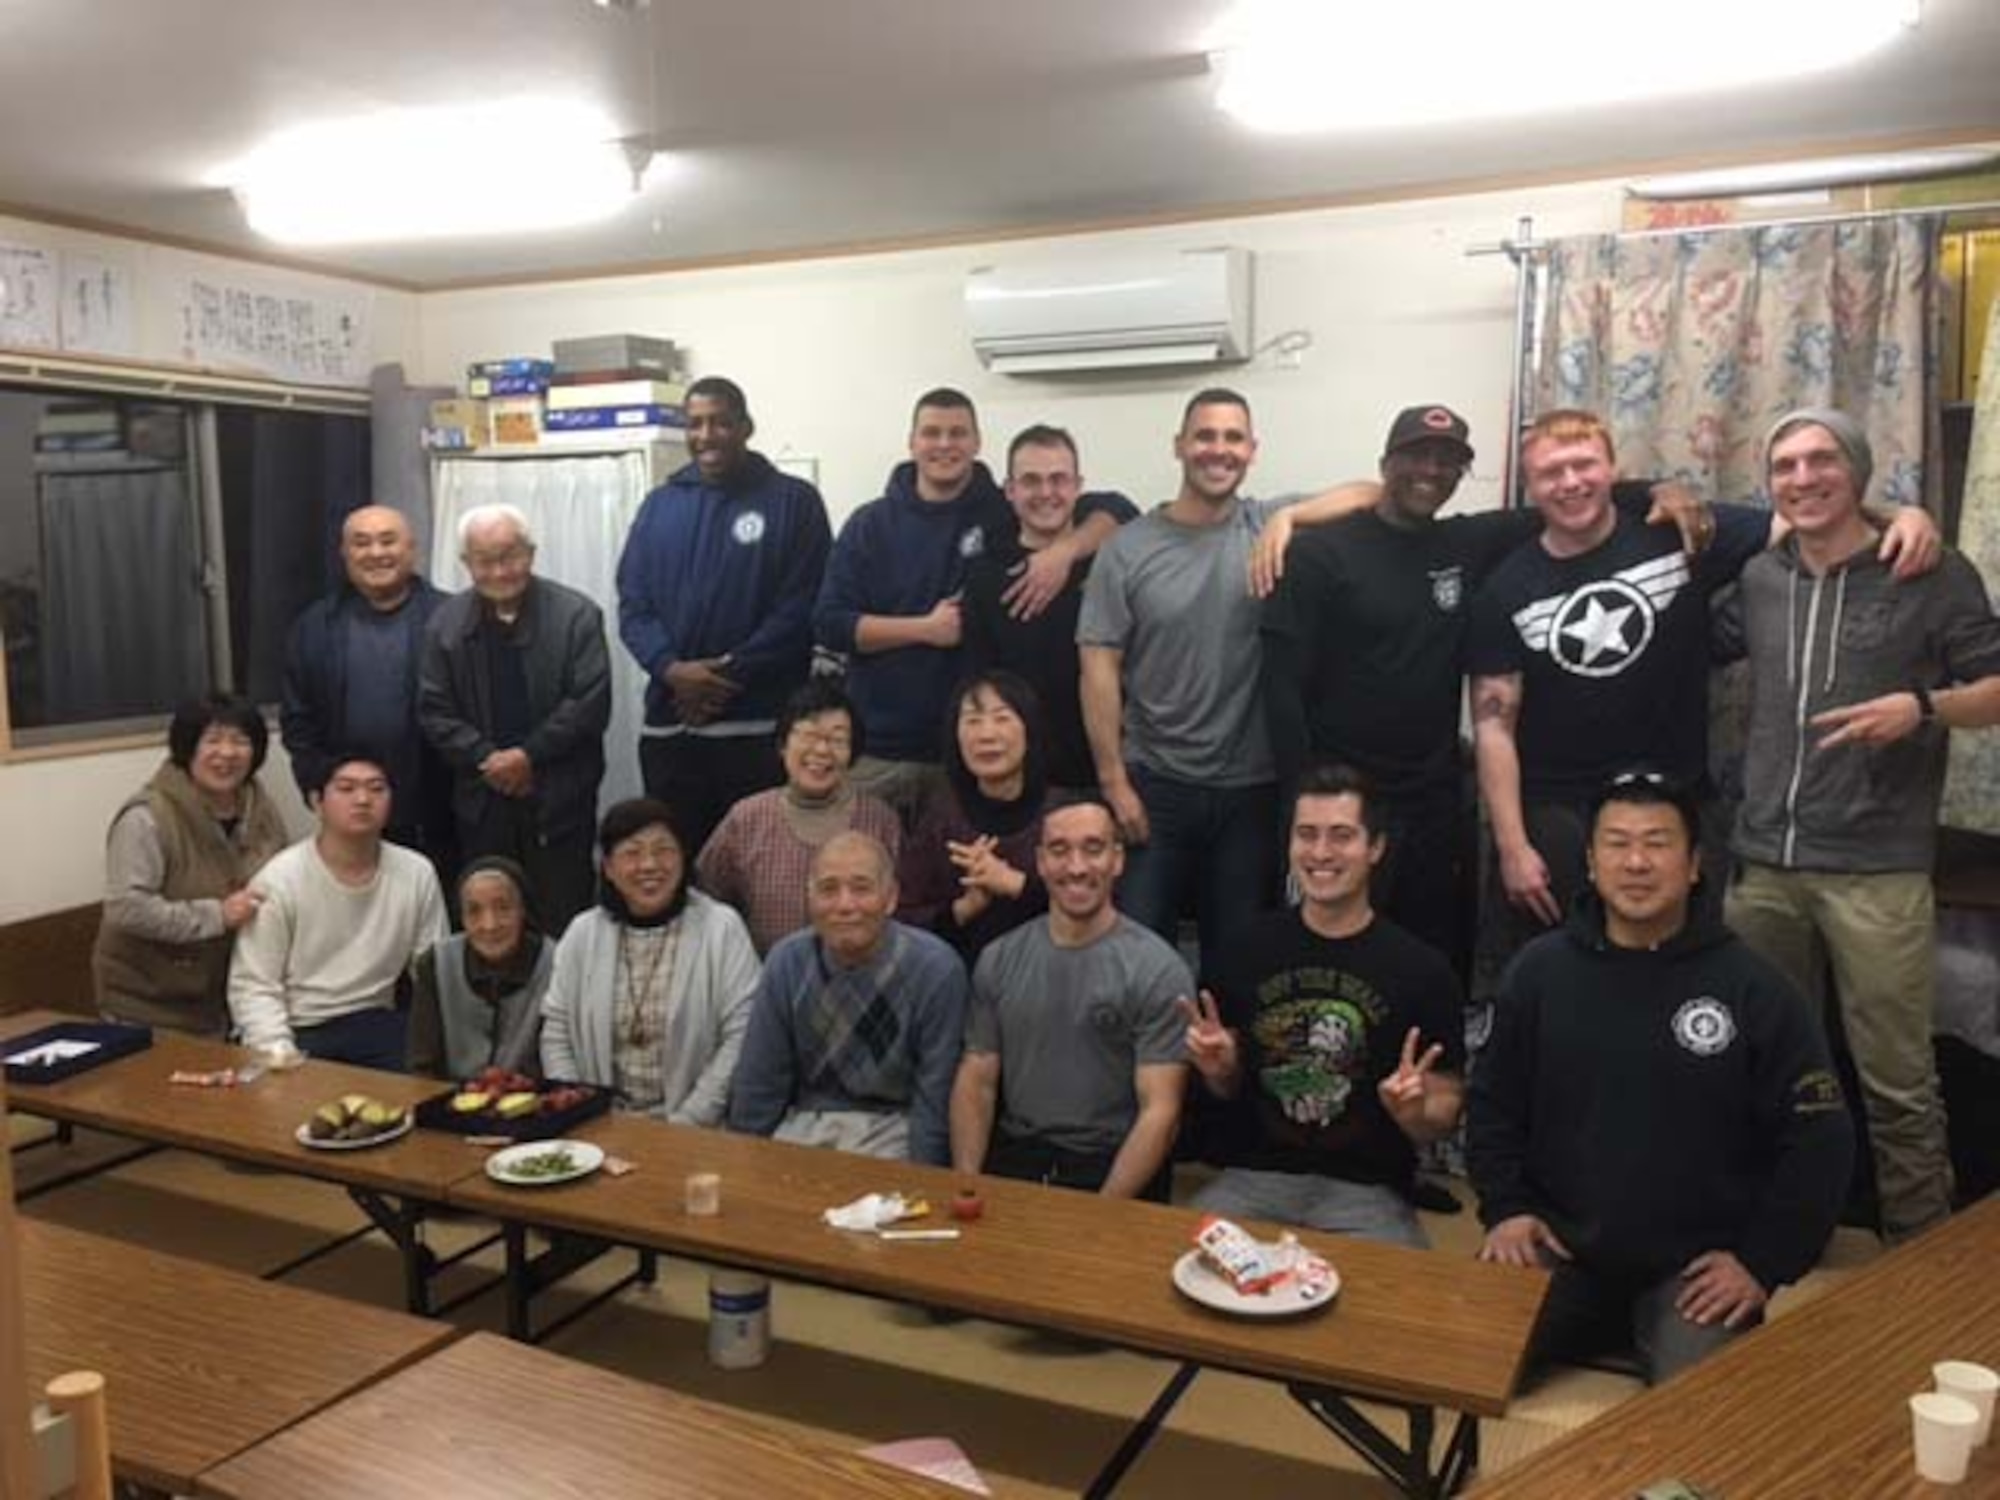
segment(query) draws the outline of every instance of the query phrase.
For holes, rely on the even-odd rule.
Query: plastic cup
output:
[[[1961,1397],[1928,1391],[1911,1397],[1909,1401],[1913,1419],[1915,1464],[1918,1476],[1937,1483],[1954,1484],[1964,1481],[1968,1468],[1974,1433],[1979,1421],[1978,1409]]]
[[[2000,1392],[2000,1372],[1973,1362],[1953,1360],[1940,1362],[1931,1367],[1937,1392],[1958,1397],[1970,1403],[1980,1416],[1973,1438],[1974,1446],[1984,1445],[1991,1436],[1996,1399],[1996,1392]]]
[[[704,1172],[691,1174],[686,1178],[684,1203],[686,1213],[692,1216],[715,1216],[721,1212],[721,1179],[719,1174]]]

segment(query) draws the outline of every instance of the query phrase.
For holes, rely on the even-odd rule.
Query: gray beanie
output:
[[[1794,410],[1780,417],[1769,430],[1763,444],[1764,468],[1768,479],[1772,451],[1776,444],[1800,426],[1819,425],[1832,435],[1846,457],[1853,478],[1857,497],[1865,499],[1872,478],[1874,463],[1871,446],[1861,426],[1843,411],[1825,407],[1807,407]]]

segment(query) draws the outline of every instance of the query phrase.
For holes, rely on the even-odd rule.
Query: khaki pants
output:
[[[1893,1241],[1917,1233],[1949,1215],[1952,1186],[1945,1117],[1931,1041],[1935,978],[1935,916],[1932,884],[1928,872],[1857,874],[1785,870],[1748,862],[1727,896],[1725,916],[1729,926],[1813,1001],[1822,1000],[1820,978],[1829,959],[1841,1018],[1862,1087],[1885,1236]]]

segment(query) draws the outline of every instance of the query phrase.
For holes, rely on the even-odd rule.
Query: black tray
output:
[[[0,1043],[0,1055],[5,1057],[4,1076],[9,1085],[45,1085],[59,1082],[117,1059],[150,1049],[154,1038],[151,1028],[123,1023],[78,1021],[55,1024]],[[56,1062],[41,1064],[18,1063],[12,1059],[56,1041],[82,1041],[97,1044],[92,1052]]]
[[[559,1137],[575,1126],[609,1112],[613,1101],[613,1090],[592,1085],[571,1085],[548,1079],[537,1091],[544,1093],[559,1087],[583,1087],[591,1090],[586,1098],[567,1109],[506,1119],[490,1109],[467,1113],[450,1108],[456,1092],[427,1099],[418,1105],[414,1119],[419,1127],[465,1136],[494,1136],[516,1141],[534,1141]]]

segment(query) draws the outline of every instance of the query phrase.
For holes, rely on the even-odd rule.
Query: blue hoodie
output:
[[[646,725],[673,726],[680,721],[671,695],[659,678],[663,668],[679,660],[729,656],[727,674],[743,688],[727,710],[730,723],[769,724],[809,672],[811,652],[811,602],[818,590],[832,540],[824,503],[813,485],[781,472],[759,453],[749,452],[719,486],[706,481],[695,463],[687,464],[647,497],[626,540],[617,573],[620,636],[647,674]]]
[[[856,509],[839,534],[813,614],[813,632],[822,647],[849,655],[847,686],[865,725],[870,753],[889,759],[938,761],[943,708],[960,671],[959,650],[917,646],[864,655],[855,649],[856,630],[861,615],[918,616],[963,589],[968,562],[1012,537],[1019,523],[984,463],[976,463],[966,488],[951,501],[928,502],[917,495],[915,463],[905,460],[892,471],[885,495]]]

